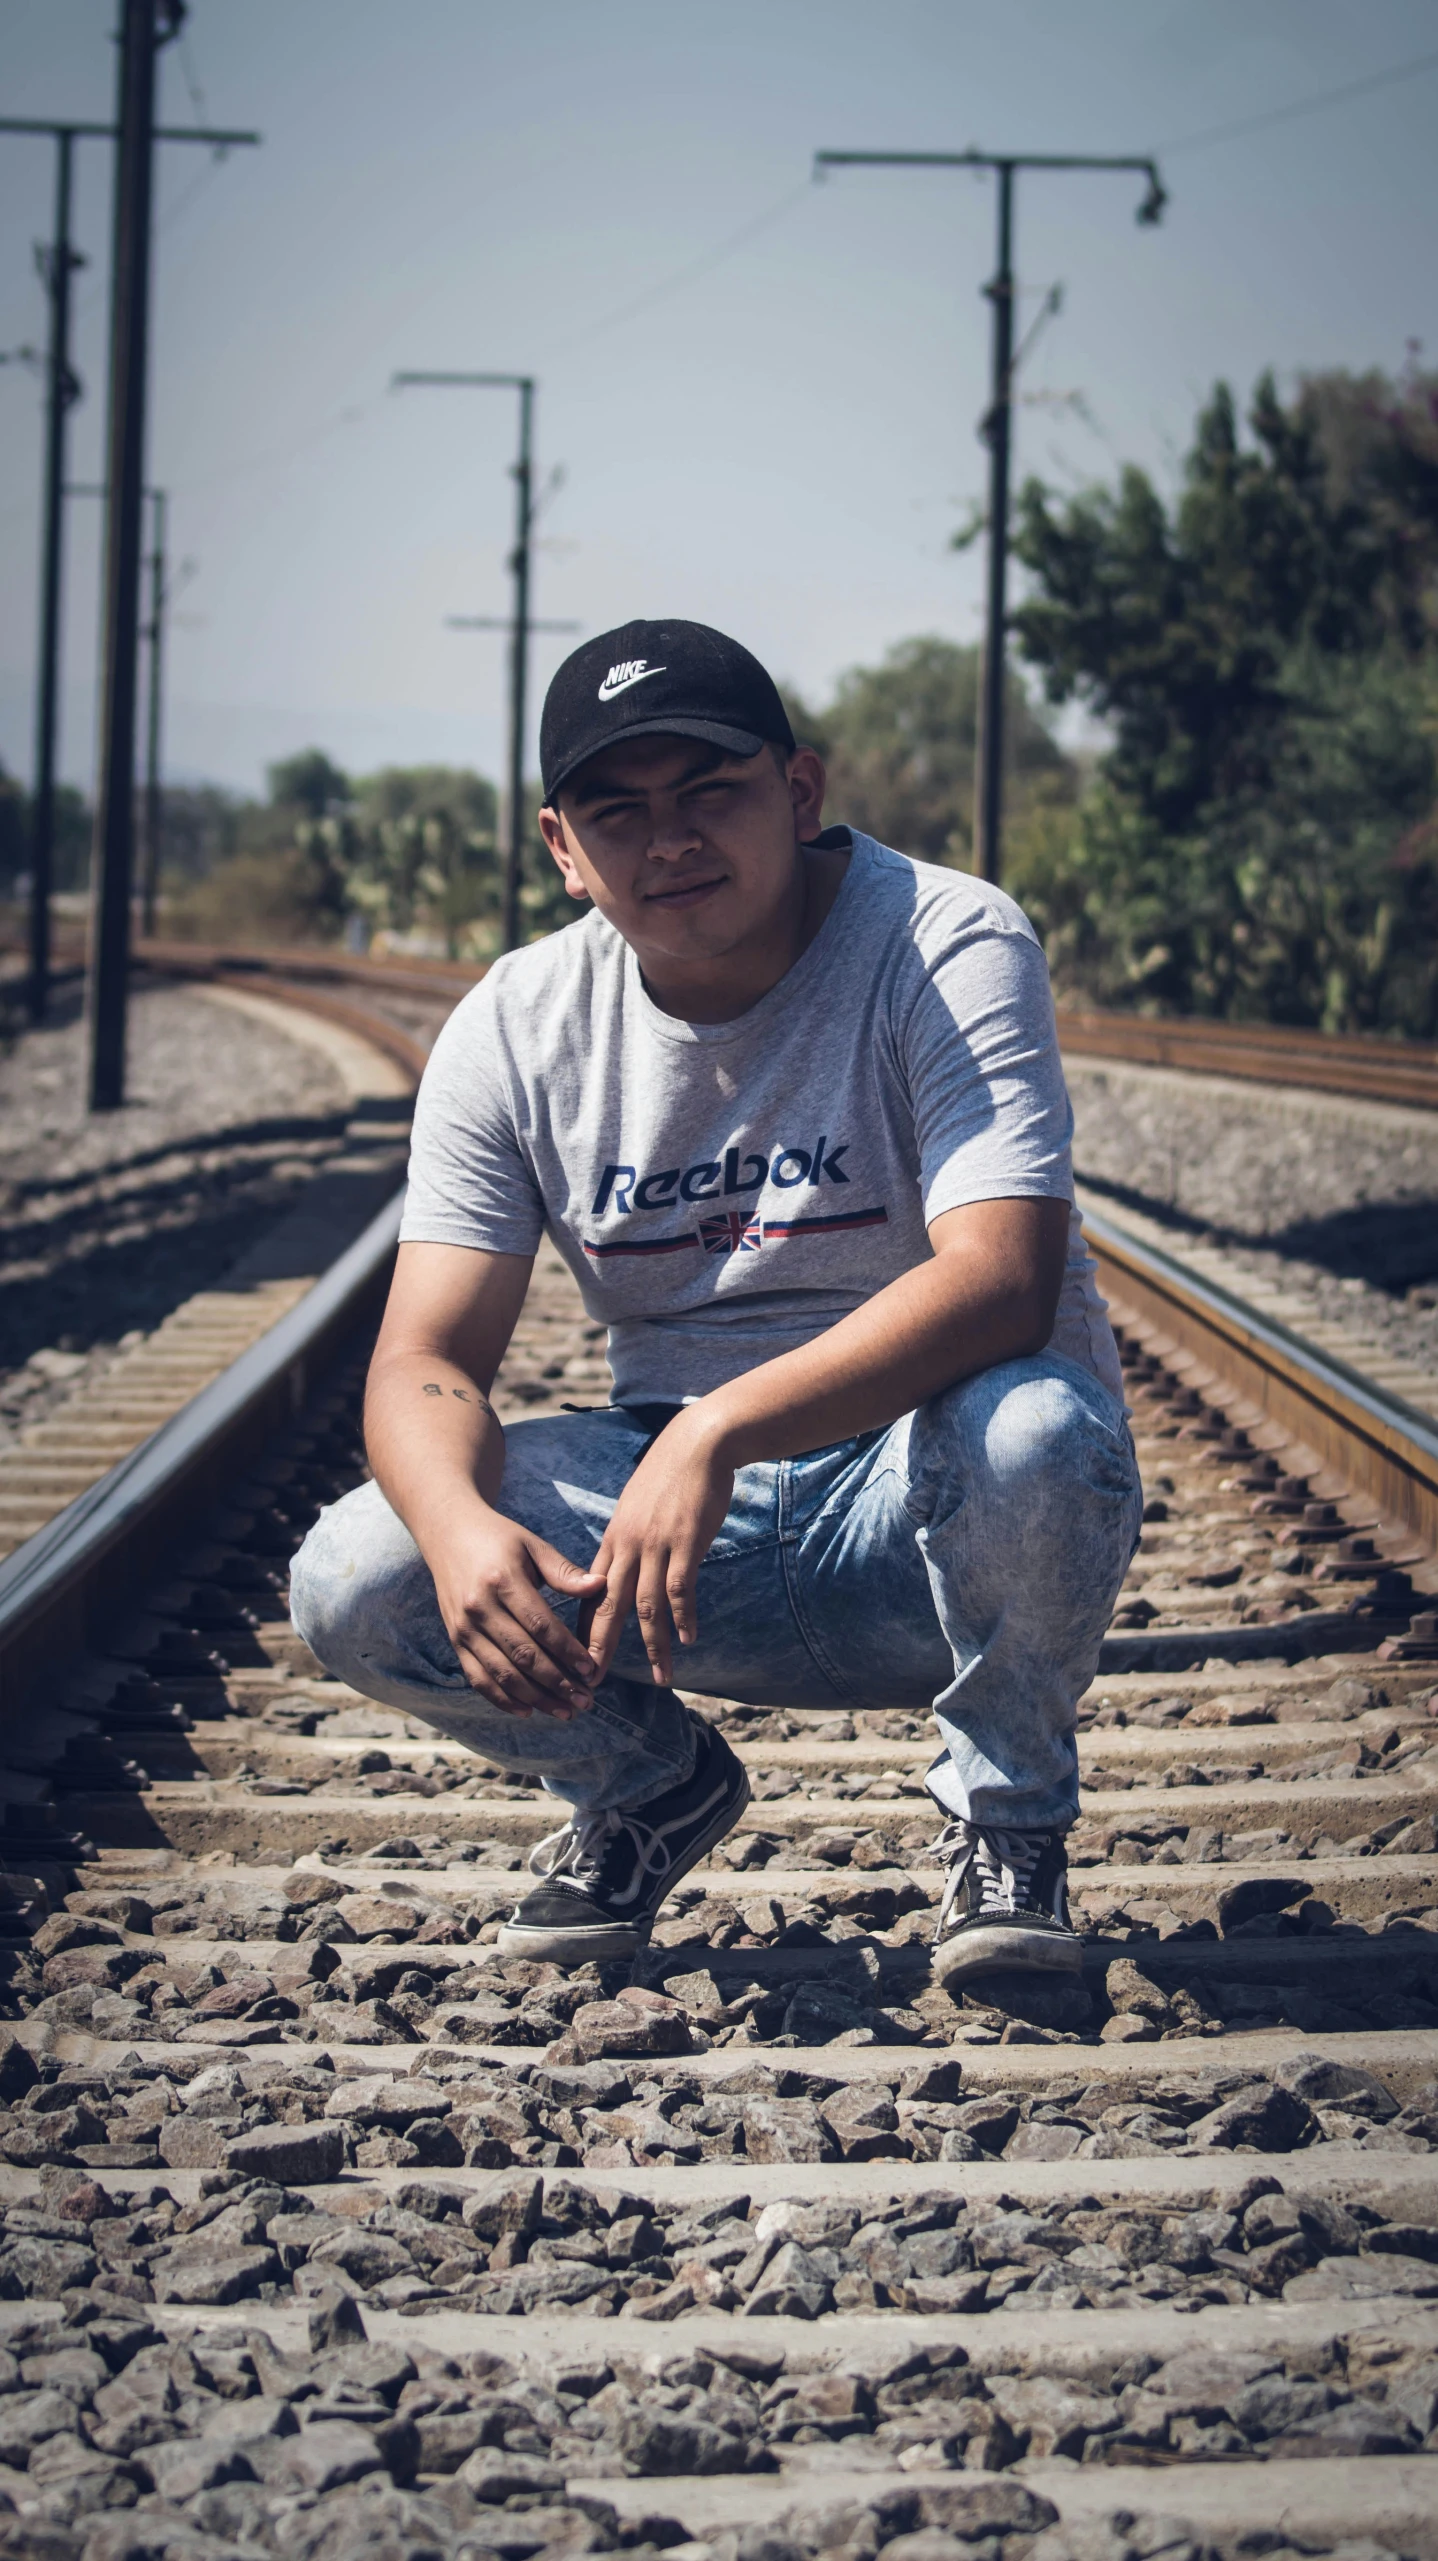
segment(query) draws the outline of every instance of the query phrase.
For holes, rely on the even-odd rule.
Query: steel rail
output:
[[[1057,1018],[1061,1050],[1067,1054],[1310,1089],[1347,1097],[1431,1109],[1438,1108],[1438,1046],[1357,1034],[1327,1034],[1280,1026],[1206,1021],[1198,1018],[1152,1018],[1103,1011],[1060,1008]]]
[[[403,1197],[401,1186],[296,1304],[206,1386],[0,1563],[0,1720],[8,1722],[23,1711],[65,1658],[95,1640],[101,1620],[131,1606],[135,1589],[190,1520],[254,1459],[302,1402],[309,1384],[358,1324],[382,1305],[393,1261]],[[422,1043],[383,1015],[328,993],[329,983],[353,986],[361,968],[350,962],[334,969],[306,954],[291,978],[287,952],[232,954],[184,945],[160,949],[145,961],[167,975],[210,981],[237,978],[248,991],[335,1022],[394,1060],[417,1085],[428,1056]],[[420,974],[376,968],[366,978],[374,992],[434,993],[433,982]]]
[[[363,1317],[382,1302],[396,1246],[403,1194],[398,1191],[306,1294],[235,1362],[0,1564],[0,1717],[9,1720],[22,1711],[60,1659],[95,1638],[102,1616],[133,1605],[136,1585],[162,1558],[166,1547],[245,1467],[302,1403],[309,1382]]]
[[[139,937],[133,947],[137,964],[167,973],[249,976],[259,972],[308,984],[358,987],[433,998],[453,989],[456,997],[485,975],[486,963],[409,956],[399,961],[285,945],[237,948]]]
[[[1302,1443],[1432,1552],[1438,1552],[1438,1434],[1430,1418],[1277,1320],[1086,1205],[1083,1215],[1084,1230],[1115,1315],[1153,1325],[1171,1343],[1205,1361],[1285,1435]]]

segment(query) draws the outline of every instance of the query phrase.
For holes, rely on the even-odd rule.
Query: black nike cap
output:
[[[770,740],[792,750],[796,741],[778,689],[760,662],[742,645],[711,627],[689,621],[638,619],[600,636],[569,655],[548,688],[541,721],[540,756],[544,798],[550,805],[564,782],[592,757],[622,741],[650,734],[697,738],[743,758],[755,755]]]

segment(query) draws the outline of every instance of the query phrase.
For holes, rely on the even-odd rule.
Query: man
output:
[[[500,1934],[504,1951],[573,1964],[639,1950],[668,1891],[735,1824],[749,1798],[743,1765],[669,1684],[786,1708],[933,1704],[941,1746],[926,1783],[946,1822],[935,1972],[957,1982],[997,1966],[1070,1974],[1081,1960],[1066,1908],[1064,1835],[1078,1804],[1073,1721],[1137,1535],[1141,1500],[1114,1347],[1072,1206],[1068,1111],[1043,955],[1022,913],[995,889],[821,824],[824,768],[794,737],[774,683],[747,650],[704,625],[635,621],[577,650],[556,674],[542,715],[542,833],[584,920],[495,964],[441,1032],[419,1098],[398,1268],[368,1382],[367,1443],[375,1478],[323,1515],[295,1561],[294,1623],[333,1672],[511,1769],[539,1774],[571,1817],[530,1859],[540,1878]],[[500,1429],[487,1403],[546,1227],[608,1331],[614,1402]]]

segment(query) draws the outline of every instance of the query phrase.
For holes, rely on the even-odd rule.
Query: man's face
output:
[[[765,747],[750,759],[734,757],[699,741],[656,735],[625,742],[595,757],[561,787],[562,811],[542,810],[540,828],[573,896],[591,900],[645,961],[701,965],[763,940],[792,906],[801,860],[799,844],[819,831],[825,772],[813,750],[798,749],[781,762]]]

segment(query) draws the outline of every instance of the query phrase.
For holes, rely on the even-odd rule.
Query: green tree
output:
[[[1433,1037],[1438,1028],[1438,688],[1429,662],[1392,650],[1372,657],[1297,658],[1283,680],[1284,709],[1264,786],[1212,802],[1192,829],[1172,836],[1103,773],[1079,811],[1025,837],[1008,881],[1042,933],[1056,981],[1067,995],[1093,1003]]]
[[[93,846],[94,813],[82,792],[72,785],[58,785],[55,792],[52,861],[52,882],[57,893],[74,895],[88,890]]]
[[[72,786],[60,784],[56,788],[53,807],[52,886],[57,894],[82,892],[88,884],[94,816],[82,793]],[[33,803],[22,785],[0,765],[0,897],[13,898],[20,894],[20,883],[29,878]]]
[[[160,869],[162,893],[183,883],[201,880],[220,863],[238,851],[242,836],[253,823],[256,808],[238,795],[215,786],[168,786],[162,791]]]
[[[393,931],[427,930],[443,937],[448,956],[479,952],[492,945],[499,905],[500,877],[495,835],[497,806],[493,785],[469,770],[432,767],[386,770],[357,784],[345,820],[320,823],[345,828],[342,857],[350,903],[374,925]]]
[[[266,777],[270,805],[280,810],[300,810],[312,819],[319,820],[345,807],[351,796],[349,778],[319,749],[311,748],[269,766]]]
[[[1262,784],[1289,701],[1284,665],[1296,647],[1337,654],[1426,645],[1438,560],[1438,463],[1424,459],[1423,404],[1411,383],[1380,420],[1376,395],[1341,376],[1316,377],[1286,409],[1265,374],[1250,409],[1251,443],[1242,443],[1231,391],[1219,384],[1201,416],[1172,511],[1140,469],[1125,468],[1116,491],[1089,490],[1058,507],[1039,482],[1026,482],[1018,502],[1014,550],[1033,575],[1033,590],[1012,617],[1020,646],[1054,704],[1077,697],[1113,725],[1109,776],[1167,829],[1184,829],[1212,802]]]
[[[27,796],[18,781],[0,763],[0,897],[14,897],[19,878],[28,868],[28,836],[29,828]]]
[[[270,767],[267,803],[236,802],[219,793],[191,794],[175,808],[173,834],[196,885],[169,900],[167,928],[202,939],[335,940],[356,917],[371,931],[431,936],[451,955],[486,957],[498,943],[499,877],[495,841],[496,796],[492,785],[473,771],[439,767],[393,768],[353,780],[316,748]]]
[[[840,679],[831,703],[817,714],[792,694],[787,701],[796,734],[824,754],[829,774],[828,813],[920,859],[966,867],[971,859],[979,685],[979,652],[933,635],[896,643],[876,667],[851,669]],[[1016,675],[1008,687],[1007,763],[1011,805],[1021,814],[1039,789],[1073,791],[1074,769],[1029,702]]]
[[[1139,470],[1059,505],[1033,481],[1020,493],[1017,548],[1034,584],[1013,618],[1020,645],[1054,703],[1077,698],[1108,722],[1113,743],[1082,806],[1020,830],[1011,882],[1041,925],[1060,986],[1098,1001],[1410,1032],[1433,1030],[1435,668],[1438,656],[1438,381],[1411,368],[1400,381],[1334,374],[1312,378],[1285,407],[1268,376],[1258,384],[1244,441],[1229,392],[1220,385],[1204,410],[1171,508]]]

